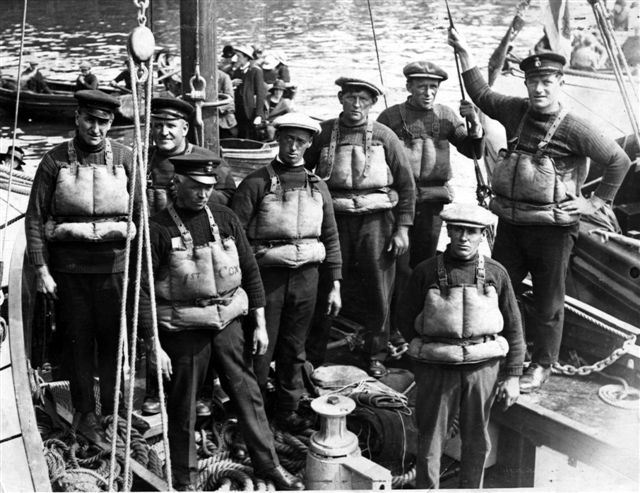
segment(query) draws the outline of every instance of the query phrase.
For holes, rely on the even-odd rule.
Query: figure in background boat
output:
[[[56,320],[63,332],[66,368],[70,375],[71,400],[75,411],[74,426],[81,424],[87,427],[88,438],[98,442],[101,427],[95,413],[94,374],[99,374],[101,415],[112,414],[116,374],[126,237],[135,234],[135,226],[129,231],[126,219],[129,207],[129,195],[134,192],[131,185],[133,156],[130,149],[106,137],[120,103],[116,98],[96,90],[77,91],[76,134],[74,138],[60,144],[45,154],[35,174],[25,220],[28,257],[36,272],[37,290],[51,300],[55,300]],[[139,195],[134,202],[136,211],[139,207]],[[93,361],[97,350],[98,367]]]
[[[341,308],[340,285],[342,266],[338,234],[331,197],[326,183],[305,168],[303,156],[320,130],[319,124],[308,116],[298,113],[289,113],[274,120],[279,148],[278,155],[270,164],[249,174],[242,182],[233,198],[232,207],[237,214],[255,253],[266,295],[265,315],[269,343],[267,351],[254,359],[254,366],[259,385],[265,398],[271,361],[275,360],[275,387],[273,419],[280,429],[295,432],[309,428],[314,424],[298,412],[299,402],[305,390],[303,376],[306,359],[305,345],[317,300],[319,270],[323,271],[333,287],[326,298],[318,299],[319,311],[336,317]]]
[[[268,90],[268,94],[266,100],[267,109],[266,110],[267,119],[264,126],[265,128],[265,140],[273,140],[275,136],[276,130],[274,122],[278,117],[295,111],[295,107],[292,98],[286,97],[285,94],[287,87],[283,80],[277,79]]]
[[[412,269],[419,263],[435,255],[442,226],[440,215],[444,205],[453,201],[453,190],[449,183],[452,173],[449,146],[453,145],[464,155],[470,158],[482,156],[483,130],[477,113],[469,101],[461,101],[459,114],[470,122],[470,134],[465,124],[449,107],[434,103],[441,83],[448,79],[448,74],[440,67],[429,61],[416,61],[406,65],[403,70],[406,81],[406,89],[410,94],[405,102],[391,106],[380,114],[378,121],[391,129],[403,141],[416,185],[415,220],[409,231],[409,251],[397,259],[396,282],[391,322],[395,328],[395,317],[403,308],[399,297],[406,287]]]
[[[44,77],[38,68],[39,63],[36,59],[32,59],[27,62],[29,66],[21,73],[21,85],[22,89],[36,93],[51,94],[51,90],[48,85]]]
[[[507,271],[496,261],[477,252],[486,229],[495,223],[495,215],[476,204],[452,204],[442,212],[450,242],[444,253],[428,259],[415,267],[401,301],[403,309],[398,315],[399,327],[410,344],[409,350],[417,388],[415,411],[418,439],[415,487],[421,489],[439,488],[441,472],[440,461],[448,434],[457,416],[458,430],[462,440],[460,465],[459,488],[482,488],[485,462],[491,446],[488,430],[491,409],[494,399],[503,400],[506,409],[517,400],[519,393],[519,378],[522,374],[525,348],[521,318],[515,295]]]
[[[266,91],[263,76],[262,69],[250,63],[253,58],[253,51],[249,46],[240,45],[233,48],[237,61],[231,75],[232,83],[234,88],[235,114],[237,121],[238,137],[243,138],[256,139],[257,135],[256,127],[262,124],[266,117],[265,110],[265,103]]]
[[[228,208],[215,204],[206,206],[216,181],[215,170],[221,160],[208,150],[170,158],[176,174],[176,201],[151,219],[150,230],[161,351],[159,355],[162,373],[168,381],[168,399],[169,437],[175,488],[179,490],[193,490],[198,476],[195,439],[196,393],[203,383],[211,361],[220,377],[221,385],[234,404],[255,475],[272,481],[278,490],[303,490],[302,482],[287,472],[279,463],[258,385],[247,354],[247,344],[255,356],[265,353],[268,343],[264,312],[265,297],[259,272],[252,250],[237,216]],[[142,291],[141,328],[149,339],[152,327],[148,283]],[[255,323],[251,341],[245,343],[242,319],[247,313]]]
[[[7,149],[6,153],[0,153],[0,165],[9,167],[10,165],[14,169],[18,171],[22,171],[25,164],[24,159],[25,153],[23,149],[19,146],[15,146],[9,145]]]
[[[490,117],[499,121],[506,129],[509,149],[501,151],[492,176],[493,197],[490,209],[500,218],[492,256],[506,268],[516,289],[528,273],[532,275],[534,307],[528,327],[534,343],[531,362],[520,382],[521,392],[529,392],[541,386],[549,377],[552,365],[558,361],[564,318],[565,281],[570,255],[577,237],[579,216],[595,212],[613,199],[630,165],[630,160],[618,144],[606,138],[589,122],[566,111],[560,103],[565,58],[555,53],[543,53],[532,55],[521,62],[520,67],[524,72],[528,98],[513,97],[496,93],[490,89],[471,57],[467,43],[456,30],[450,29],[449,42],[458,52],[462,67],[464,84],[473,102]],[[582,197],[580,190],[587,175],[587,158],[603,166],[604,174],[595,194],[588,198]]]
[[[75,84],[75,91],[86,90],[94,90],[98,89],[99,82],[97,76],[91,72],[92,68],[90,62],[84,61],[79,64],[80,73],[76,79]]]
[[[364,364],[370,375],[379,378],[387,373],[384,363],[389,349],[388,343],[399,346],[407,344],[401,336],[390,342],[390,306],[395,277],[396,258],[409,250],[409,228],[413,224],[415,205],[415,184],[405,151],[398,137],[387,127],[369,118],[369,111],[383,92],[374,84],[362,79],[342,77],[335,81],[341,89],[337,95],[343,109],[339,117],[321,122],[322,131],[305,154],[306,166],[327,182],[331,194],[338,227],[343,266],[343,313],[349,318],[365,326]],[[322,278],[320,284],[316,313],[306,346],[310,361],[316,366],[324,361],[330,321],[322,303],[331,287],[330,279]]]

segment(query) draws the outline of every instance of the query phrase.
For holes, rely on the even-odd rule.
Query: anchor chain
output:
[[[139,25],[145,25],[147,21],[146,14],[146,10],[149,6],[151,0],[133,0],[134,4],[138,10],[137,19]]]
[[[613,350],[609,356],[590,365],[584,365],[579,367],[569,364],[556,363],[552,365],[552,372],[556,374],[560,374],[568,376],[572,376],[576,375],[585,376],[595,372],[600,372],[612,364],[629,351],[636,341],[636,336],[627,334],[567,304],[566,309],[576,315],[586,320],[599,328],[624,339],[622,346]]]

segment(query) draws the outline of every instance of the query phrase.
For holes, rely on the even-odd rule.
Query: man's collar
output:
[[[304,159],[301,159],[298,163],[292,164],[294,165],[284,163],[280,158],[278,154],[275,159],[276,161],[284,166],[291,168],[297,167],[304,166],[305,162]]]

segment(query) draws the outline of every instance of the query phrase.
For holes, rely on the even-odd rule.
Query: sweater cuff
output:
[[[595,195],[603,200],[608,201],[612,201],[615,197],[619,186],[615,185],[611,185],[601,182],[595,192]]]
[[[336,265],[334,266],[327,266],[327,267],[326,271],[329,278],[332,282],[335,281],[341,281],[342,279],[342,269],[341,265]]]
[[[46,258],[44,252],[40,251],[29,251],[28,253],[28,257],[30,262],[33,266],[38,267],[46,264]]]
[[[249,302],[249,309],[253,309],[260,308],[264,307],[266,304],[266,298],[264,294],[264,293],[260,294],[248,294]]]
[[[504,366],[500,373],[503,375],[508,376],[522,376],[523,372],[523,367],[524,366],[521,365],[517,366]]]
[[[396,226],[412,226],[413,224],[413,214],[409,213],[397,213],[396,216]]]
[[[473,83],[477,81],[484,81],[480,69],[476,66],[475,66],[463,72],[462,75],[465,87],[468,87],[467,83]]]

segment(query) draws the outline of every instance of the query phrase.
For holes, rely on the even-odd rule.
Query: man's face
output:
[[[207,203],[215,185],[203,184],[194,180],[187,176],[180,175],[176,175],[174,179],[176,186],[177,202],[178,206],[191,210],[197,211],[203,209]]]
[[[414,78],[407,82],[406,87],[410,94],[411,94],[410,99],[411,104],[425,110],[429,110],[433,108],[435,98],[439,88],[440,82],[438,79],[428,78]]]
[[[367,121],[369,111],[375,101],[371,93],[366,90],[352,90],[354,91],[343,92],[341,91],[338,95],[339,100],[343,108],[343,113],[342,117],[345,124],[353,126],[362,124]]]
[[[90,72],[90,68],[86,67],[81,67],[80,70],[81,74],[85,76],[89,74]]]
[[[458,225],[447,225],[447,231],[450,238],[450,244],[449,246],[451,254],[455,257],[464,260],[472,259],[476,254],[478,250],[484,234],[484,229]]]
[[[183,119],[168,120],[160,119],[152,119],[152,132],[154,141],[158,149],[166,153],[180,152],[184,147],[189,127],[188,123]]]
[[[237,61],[235,62],[235,66],[240,68],[244,66],[250,61],[249,57],[243,53],[238,51],[235,52],[235,57]]]
[[[113,115],[108,119],[99,118],[89,114],[84,110],[82,109],[76,112],[75,121],[79,138],[85,143],[90,146],[97,146],[103,142],[113,122]]]
[[[557,110],[562,87],[564,82],[561,75],[556,73],[548,74],[531,75],[526,77],[525,82],[531,106],[533,110],[542,113],[551,113]]]
[[[309,147],[312,141],[312,136],[310,132],[303,129],[295,128],[283,128],[278,131],[277,138],[279,146],[279,157],[282,162],[288,165],[295,165],[302,161],[304,153]]]

